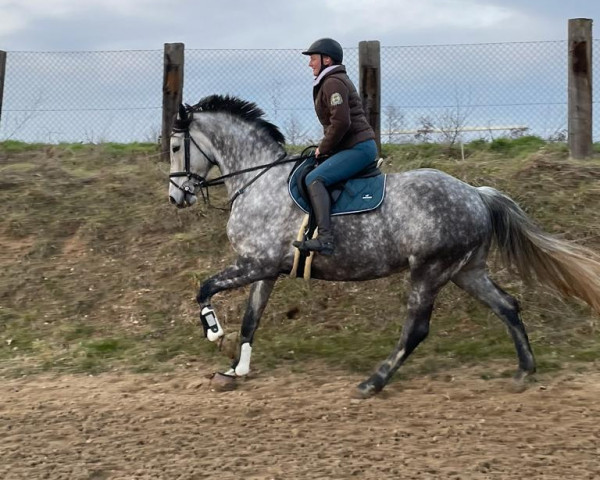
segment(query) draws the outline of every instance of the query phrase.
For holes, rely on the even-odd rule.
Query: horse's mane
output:
[[[220,112],[229,113],[251,123],[256,124],[260,129],[264,131],[277,143],[283,145],[286,139],[277,126],[264,119],[265,112],[254,103],[229,95],[212,95],[203,98],[196,104],[192,106],[186,104],[186,109],[187,113],[200,112]]]

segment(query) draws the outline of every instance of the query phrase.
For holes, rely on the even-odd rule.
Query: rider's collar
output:
[[[327,67],[321,71],[321,72],[314,80],[313,86],[317,86],[323,78],[325,76],[337,68],[342,67],[343,70],[343,65],[336,64],[338,65],[332,65]]]

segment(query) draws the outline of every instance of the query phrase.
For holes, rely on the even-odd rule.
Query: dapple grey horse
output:
[[[523,278],[535,278],[565,295],[579,297],[600,312],[600,261],[598,256],[586,248],[554,238],[537,227],[510,198],[490,187],[476,188],[438,170],[419,169],[387,176],[385,201],[377,210],[367,213],[333,217],[336,246],[334,256],[315,256],[312,265],[312,276],[317,279],[336,281],[357,281],[382,278],[408,269],[411,281],[405,322],[398,344],[371,376],[358,386],[359,395],[368,397],[382,390],[394,373],[428,334],[434,300],[444,285],[453,282],[489,307],[507,326],[516,348],[518,363],[517,381],[522,381],[535,371],[535,362],[526,331],[520,317],[518,301],[489,279],[485,263],[494,240],[507,264],[515,266]],[[254,335],[277,278],[290,273],[294,256],[293,237],[305,215],[293,202],[288,193],[287,182],[292,166],[286,159],[283,134],[264,118],[264,114],[256,105],[234,97],[213,95],[192,106],[182,106],[175,121],[171,139],[170,201],[178,207],[194,205],[198,191],[217,183],[225,183],[231,209],[226,233],[238,257],[234,263],[202,283],[197,298],[206,335],[212,341],[219,340],[224,333],[209,302],[216,293],[251,284],[249,300],[242,322],[238,354],[227,374],[232,377],[247,375]],[[207,181],[208,171],[218,166],[222,177]]]

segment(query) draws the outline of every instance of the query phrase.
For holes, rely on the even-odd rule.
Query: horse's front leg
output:
[[[250,370],[250,360],[254,335],[259,325],[260,320],[268,302],[271,293],[277,279],[260,280],[252,285],[245,313],[242,321],[238,352],[230,370],[225,373],[228,375],[243,376],[248,374]]]
[[[223,337],[224,333],[215,313],[210,304],[210,300],[215,294],[225,290],[242,287],[249,284],[253,284],[248,305],[242,326],[242,333],[240,341],[240,349],[236,363],[235,368],[243,373],[246,363],[249,367],[249,359],[252,339],[277,277],[277,272],[257,262],[240,256],[234,264],[202,283],[197,296],[197,301],[201,308],[200,318],[207,338],[211,341],[216,341]]]
[[[211,277],[202,283],[198,293],[196,299],[201,308],[200,319],[206,336],[208,340],[213,342],[223,337],[224,333],[215,313],[210,304],[210,299],[217,293],[225,290],[242,287],[264,278],[264,275],[256,262],[240,257],[235,263],[219,273]]]

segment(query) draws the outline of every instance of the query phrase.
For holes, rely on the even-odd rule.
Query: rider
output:
[[[334,240],[330,217],[331,209],[331,200],[327,187],[349,178],[363,170],[376,160],[377,154],[374,132],[367,120],[363,110],[361,100],[342,63],[344,51],[338,42],[330,38],[323,38],[315,41],[303,54],[310,56],[309,66],[314,73],[313,95],[316,114],[325,132],[315,152],[318,166],[307,175],[306,180],[308,191],[318,226],[318,237],[302,242],[294,242],[294,246],[302,250],[316,251],[323,255],[331,255],[334,250]],[[318,162],[324,155],[328,157],[322,162]]]

